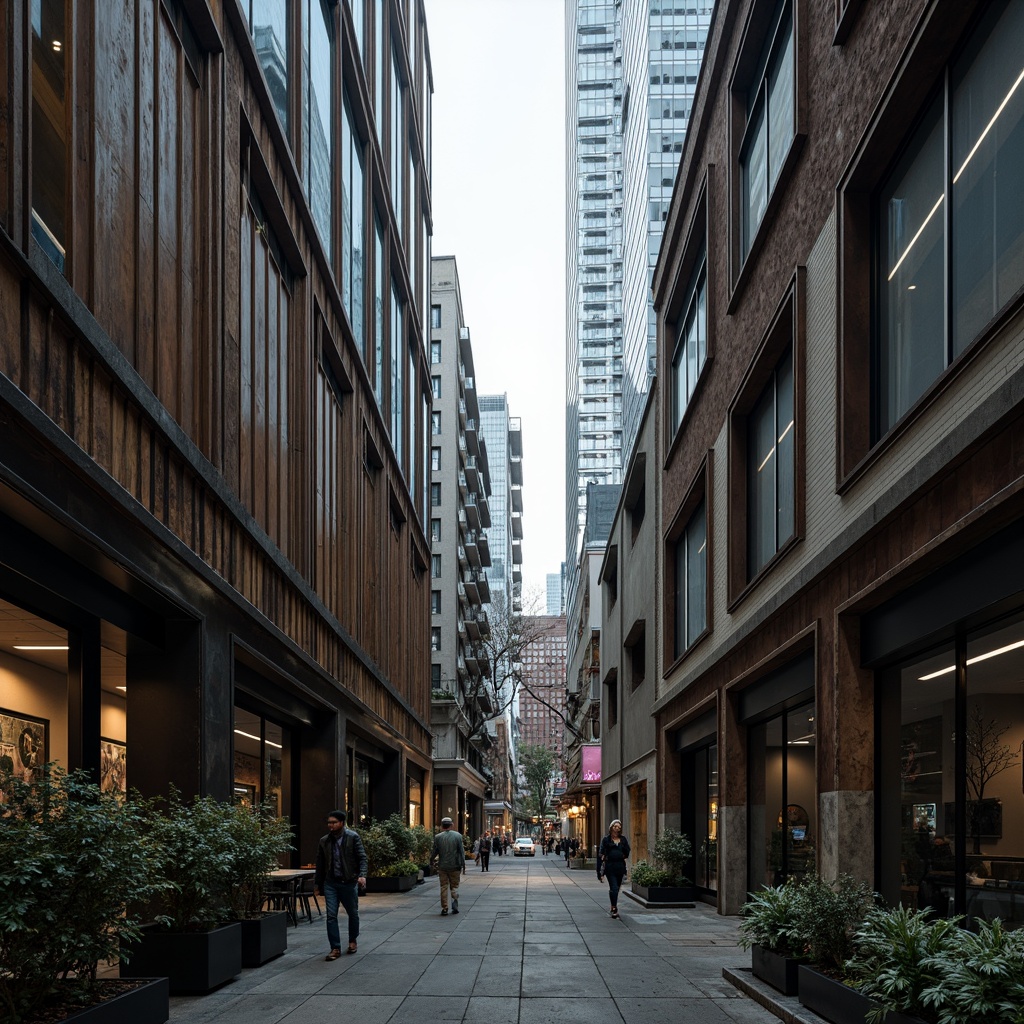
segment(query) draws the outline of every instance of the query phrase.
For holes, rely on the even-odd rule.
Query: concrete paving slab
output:
[[[616,996],[615,1001],[625,1024],[734,1024],[733,1019],[718,1005],[705,999],[622,997]],[[760,1018],[761,1022],[775,1019],[769,1016]]]
[[[309,998],[292,1012],[281,1019],[277,1024],[322,1024],[328,1020],[336,1019],[341,1016],[348,1020],[357,1021],[361,1024],[388,1024],[403,1001],[402,997],[386,996],[345,995],[343,999],[337,996],[314,996]]]
[[[560,997],[527,997],[520,1000],[519,1017],[519,1024],[623,1024],[623,1018],[615,1002],[610,997],[598,998],[588,998],[573,994],[572,998]],[[646,1024],[658,1024],[650,1021]]]

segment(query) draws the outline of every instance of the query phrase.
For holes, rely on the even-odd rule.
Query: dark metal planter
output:
[[[259,919],[241,920],[242,967],[257,967],[284,953],[287,948],[287,931],[289,916],[285,910],[262,915]]]
[[[799,961],[782,955],[755,944],[751,948],[752,973],[781,993],[788,996],[796,995],[798,991],[798,973]]]
[[[416,884],[418,879],[416,875],[408,876],[378,877],[368,877],[366,881],[366,892],[371,893],[385,893],[406,892],[412,889]]]
[[[642,886],[632,881],[632,891],[650,903],[667,903],[692,902],[696,899],[697,893],[696,887],[690,886]]]
[[[234,922],[205,932],[177,933],[160,930],[154,927],[145,928],[140,943],[132,943],[128,949],[130,963],[121,962],[120,971],[121,977],[148,977],[167,975],[171,994],[186,993],[205,993],[229,981],[242,972],[241,924]]]
[[[799,980],[799,1002],[833,1024],[864,1024],[866,1015],[873,1005],[871,1000],[856,990],[805,965],[800,965],[798,970]],[[885,1024],[925,1024],[920,1019],[900,1013],[890,1012],[885,1016]]]
[[[78,1011],[65,1019],[66,1024],[124,1024],[129,1021],[133,1024],[164,1024],[169,1018],[169,987],[167,977],[140,979],[143,983],[106,1001]]]

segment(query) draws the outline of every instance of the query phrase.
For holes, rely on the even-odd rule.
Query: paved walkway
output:
[[[323,918],[289,928],[288,953],[204,997],[172,997],[171,1020],[180,1024],[316,1024],[341,1019],[366,1024],[426,1024],[437,1020],[490,1024],[778,1024],[777,1018],[722,979],[722,967],[749,966],[749,954],[738,949],[735,919],[721,918],[710,907],[654,911],[620,897],[620,921],[609,918],[607,886],[598,882],[593,871],[567,870],[561,858],[538,856],[534,858],[492,857],[489,874],[470,864],[460,890],[460,915],[441,917],[437,879],[430,878],[406,895],[370,895],[360,901],[361,930],[358,953],[328,964],[323,958],[328,949]]]

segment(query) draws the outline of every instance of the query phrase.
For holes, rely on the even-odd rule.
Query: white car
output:
[[[529,837],[521,837],[516,839],[513,848],[514,852],[514,856],[535,856],[535,845],[533,839]]]

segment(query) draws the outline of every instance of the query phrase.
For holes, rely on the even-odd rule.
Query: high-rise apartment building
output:
[[[521,744],[543,746],[555,754],[560,766],[564,742],[566,698],[565,677],[566,651],[566,620],[564,616],[538,616],[531,619],[530,632],[536,636],[522,652],[522,683],[519,690],[519,739]]]
[[[655,347],[655,323],[650,288],[714,1],[692,0],[685,4],[663,0],[566,0],[567,91],[567,273],[566,554],[570,591],[575,583],[588,483],[619,484],[638,427]]]
[[[490,596],[487,573],[491,564],[488,530],[492,525],[488,497],[491,489],[486,445],[481,436],[470,331],[464,321],[456,259],[447,256],[432,258],[429,350],[432,394],[430,463],[431,619],[431,658],[434,804],[435,818],[449,814],[467,834],[478,834],[485,825],[484,808],[490,773],[483,753],[490,745],[487,717],[493,708],[485,693],[489,685],[483,678],[487,661],[479,645],[491,632],[485,608]]]
[[[564,562],[559,573],[551,573],[546,575],[546,612],[548,616],[556,616],[564,614],[564,610],[562,598],[563,594]]]

